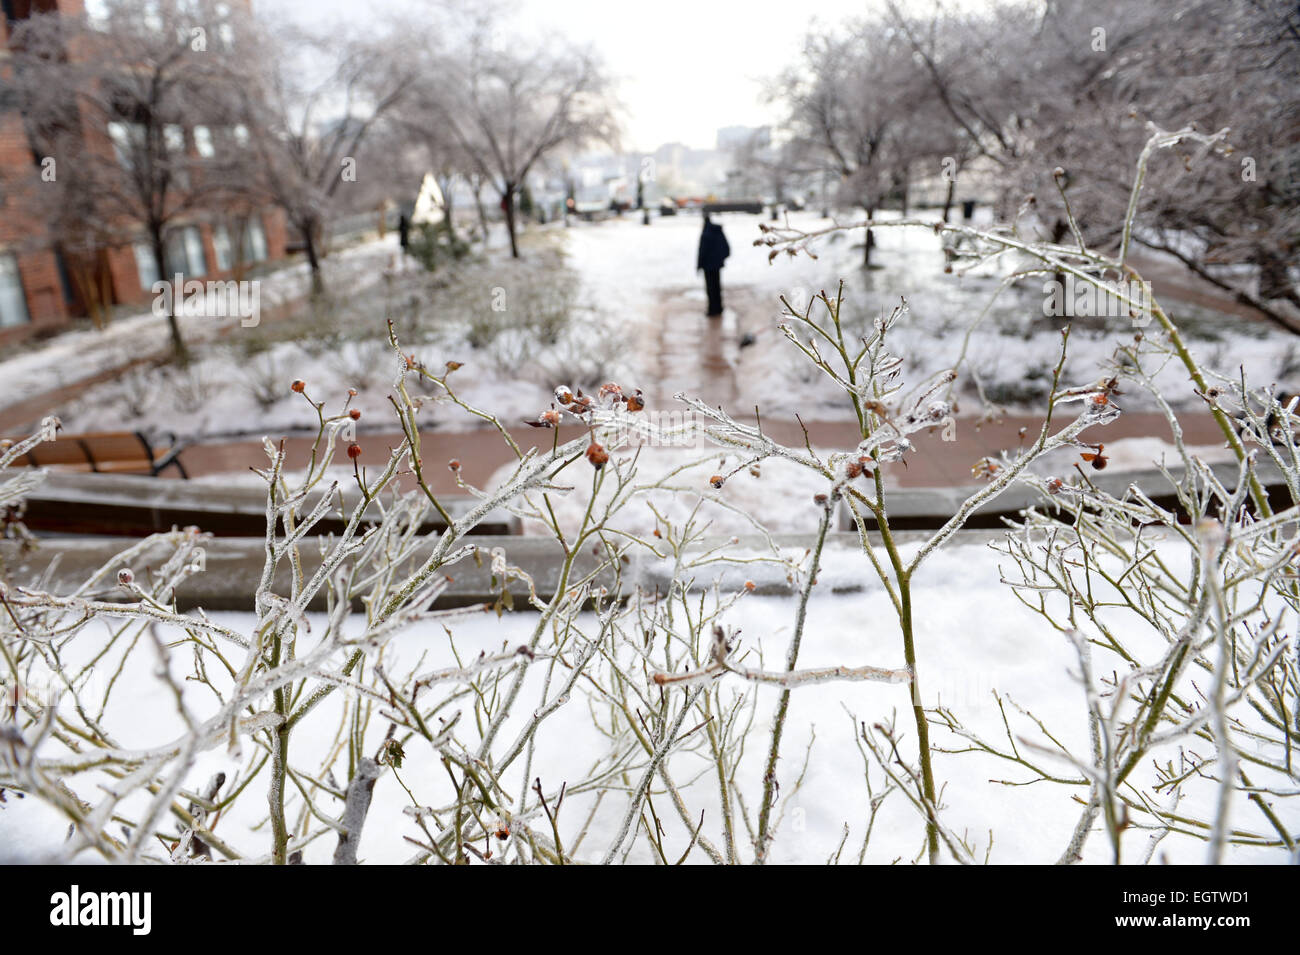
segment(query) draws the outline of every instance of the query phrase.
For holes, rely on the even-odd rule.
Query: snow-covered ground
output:
[[[618,219],[535,230],[520,263],[493,249],[489,261],[448,266],[430,281],[408,271],[397,285],[380,281],[392,257],[392,237],[341,254],[352,272],[333,287],[358,294],[328,331],[278,340],[271,329],[239,329],[202,349],[189,369],[143,367],[91,389],[59,410],[68,432],[127,427],[176,431],[184,435],[246,435],[313,427],[315,415],[286,385],[295,378],[307,380],[314,398],[338,399],[356,387],[363,429],[395,429],[387,399],[395,368],[385,340],[385,317],[394,316],[406,343],[433,369],[452,359],[464,364],[454,380],[464,399],[515,423],[546,408],[555,384],[592,388],[608,378],[645,391],[652,407],[671,407],[673,394],[682,390],[743,415],[760,405],[765,416],[839,421],[853,417],[843,395],[786,342],[776,326],[783,320],[780,295],[798,305],[845,280],[844,322],[859,330],[906,298],[910,312],[893,330],[891,350],[904,359],[904,380],[912,385],[955,364],[971,327],[966,367],[976,370],[990,399],[1011,409],[1040,409],[1059,349],[1058,321],[1044,318],[1041,282],[1007,289],[985,311],[1009,262],[963,275],[945,275],[938,237],[923,229],[877,229],[873,270],[861,270],[861,234],[834,235],[814,246],[820,257],[768,257],[768,249],[753,246],[762,218],[745,214],[720,216],[733,252],[722,276],[728,312],[720,322],[704,319],[704,284],[694,269],[699,216],[657,217],[649,227],[631,214]],[[115,323],[107,333],[77,332],[0,362],[4,401],[15,400],[115,363],[165,339],[158,320],[148,315]],[[1264,325],[1166,301],[1197,355],[1211,368],[1235,375],[1241,367],[1255,387],[1280,383],[1300,391],[1300,358],[1291,337]],[[1134,329],[1120,320],[1076,320],[1066,378],[1075,384],[1107,374],[1115,346],[1132,341]],[[1175,405],[1199,404],[1181,370],[1169,364],[1157,376]],[[478,422],[454,408],[429,406],[420,420],[443,429],[474,427]],[[973,381],[966,372],[958,386],[962,412],[976,412]],[[792,213],[791,223],[808,230],[830,225],[812,212]],[[538,310],[557,327],[539,332],[531,325]],[[298,267],[264,282],[303,281]],[[204,319],[190,318],[188,334],[200,340]],[[1147,408],[1143,395],[1126,401],[1127,411]],[[537,298],[563,290],[559,305]],[[559,321],[547,309],[567,311]]]
[[[851,407],[782,338],[776,326],[785,320],[780,295],[799,307],[824,290],[834,295],[839,280],[845,280],[843,319],[848,327],[869,330],[871,321],[906,299],[910,314],[892,331],[892,351],[905,360],[904,379],[913,384],[958,362],[967,329],[974,323],[966,364],[977,371],[992,399],[1013,408],[1039,408],[1059,352],[1061,321],[1045,318],[1041,276],[993,296],[1001,279],[1018,265],[1010,259],[963,274],[944,274],[940,240],[927,229],[877,228],[872,270],[861,269],[861,232],[839,233],[813,245],[818,258],[778,256],[769,263],[768,248],[754,246],[763,216],[719,216],[733,251],[723,272],[724,299],[730,305],[719,351],[723,370],[734,382],[727,406],[747,410],[757,403],[771,408],[775,401],[798,408],[806,421],[851,418]],[[699,217],[681,216],[658,220],[647,228],[631,217],[571,230],[567,246],[571,262],[602,313],[619,317],[643,315],[657,296],[668,301],[667,315],[686,314],[679,336],[701,327],[705,299],[702,280],[693,272]],[[1264,324],[1209,312],[1201,307],[1166,301],[1165,306],[1208,367],[1234,375],[1241,366],[1255,386],[1297,381],[1294,337]],[[1116,345],[1130,343],[1135,329],[1124,320],[1082,319],[1073,323],[1067,379],[1088,382],[1106,371]],[[1180,370],[1167,367],[1159,378],[1171,399],[1180,404],[1196,403]],[[832,224],[811,212],[791,213],[789,223],[808,232]],[[639,370],[645,378],[654,378],[653,350],[641,349]],[[752,348],[736,347],[746,332],[756,339]],[[695,330],[697,349],[712,342]],[[1132,408],[1147,407],[1137,397]]]
[[[991,741],[1006,742],[997,690],[1017,736],[1044,741],[1021,707],[1043,722],[1063,745],[1085,754],[1088,744],[1084,694],[1072,675],[1078,665],[1066,641],[1014,599],[985,546],[954,546],[930,558],[916,579],[917,641],[924,702],[951,708],[970,729]],[[821,863],[835,852],[848,826],[843,861],[856,861],[868,818],[865,767],[853,739],[859,725],[895,720],[905,741],[911,738],[908,688],[900,685],[831,683],[794,690],[779,778],[788,801],[773,853],[780,862]],[[991,757],[967,753],[936,756],[945,823],[997,863],[1046,863],[1059,858],[1080,812],[1081,787],[1003,784],[1027,780],[1026,771]],[[859,551],[830,548],[809,613],[800,665],[902,665],[900,642],[888,602]],[[154,654],[141,651],[125,671],[105,721],[123,747],[141,747],[170,740],[181,731],[172,697],[153,676]],[[592,724],[601,702],[578,690],[541,728],[531,772],[549,787],[578,778],[609,745]],[[401,810],[412,801],[391,771],[379,780],[359,853],[364,862],[399,862],[414,851],[402,836],[420,834]],[[68,826],[49,809],[12,796],[0,805],[0,859],[37,861],[61,844]],[[748,594],[724,618],[744,649],[780,660],[794,620],[795,599]],[[867,862],[911,861],[922,848],[922,824],[900,793],[885,798],[866,852]],[[448,622],[462,656],[523,642],[537,622],[534,613],[479,614]],[[704,814],[706,836],[721,842],[716,782],[700,758],[684,754],[673,765],[694,815]],[[385,666],[394,673],[424,653],[423,669],[455,663],[441,625],[408,632],[385,652]],[[446,774],[435,752],[413,743],[398,774],[421,804],[445,798]],[[736,778],[749,798],[760,787],[765,749],[760,740],[770,724],[779,691],[760,687],[752,740]],[[261,852],[270,841],[265,829],[250,831],[267,806],[256,793],[222,815],[215,832],[233,843]],[[331,700],[313,714],[315,733],[299,733],[292,748],[295,765],[314,766],[335,729],[339,710]],[[578,857],[595,862],[626,807],[618,793],[603,800]],[[1205,843],[1173,833],[1160,844],[1157,860],[1197,864],[1205,859]],[[196,788],[215,771],[235,772],[241,765],[220,747],[205,753],[187,784]],[[1211,785],[1191,780],[1179,813],[1193,817],[1207,811]],[[1254,832],[1268,829],[1252,803],[1236,799],[1231,824]],[[689,839],[665,800],[659,814],[668,828],[667,850],[681,852]],[[1227,859],[1235,863],[1284,861],[1281,853],[1230,846]],[[523,720],[542,695],[540,666],[527,681],[518,712]],[[586,815],[591,796],[575,793],[566,799],[564,816],[576,830]],[[719,575],[724,591],[734,591],[763,568],[748,564]],[[1094,832],[1084,857],[1087,862],[1108,862],[1106,835]],[[328,861],[335,840],[326,838],[307,847],[307,861]],[[1130,861],[1140,857],[1148,835],[1132,829],[1124,842]],[[217,620],[245,632],[254,624],[250,614],[216,614]],[[187,683],[186,698],[204,713],[212,700]],[[1290,829],[1300,822],[1289,799],[1276,805]],[[188,653],[174,653],[171,666],[179,678],[189,666]],[[952,735],[939,729],[934,742],[941,748],[960,748]],[[811,758],[801,791],[792,793],[806,754]],[[874,792],[883,791],[880,770],[871,768]],[[1066,774],[1068,766],[1044,756],[1044,764]],[[643,843],[633,861],[651,862]],[[459,723],[472,744],[472,719]],[[509,792],[523,782],[511,771]],[[591,616],[582,616],[577,626],[591,628]],[[511,722],[501,736],[512,740]]]

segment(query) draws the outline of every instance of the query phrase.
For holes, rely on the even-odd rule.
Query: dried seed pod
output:
[[[303,393],[305,390],[305,382],[301,379],[295,379],[291,384],[291,390],[295,393]]]
[[[543,428],[555,428],[560,422],[560,416],[558,411],[552,408],[543,412],[534,420],[527,420],[525,423],[532,427]]]
[[[709,482],[713,488],[720,489],[723,485],[725,479],[720,475],[715,474],[709,478]]]
[[[637,412],[642,411],[645,407],[645,403],[640,388],[632,395],[625,397],[626,408],[630,412]]]
[[[1100,443],[1096,447],[1096,452],[1082,452],[1081,457],[1084,461],[1090,463],[1094,470],[1104,470],[1108,463],[1108,457],[1104,455],[1104,444]]]
[[[590,443],[586,451],[586,457],[595,469],[599,470],[608,462],[609,458],[607,450],[600,444],[593,439]]]
[[[128,587],[134,583],[134,576],[133,571],[129,568],[122,568],[118,571],[117,578],[118,582],[121,586]]]

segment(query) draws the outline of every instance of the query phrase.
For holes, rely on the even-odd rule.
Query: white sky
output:
[[[523,18],[560,30],[577,42],[590,42],[604,55],[608,69],[619,79],[619,95],[624,106],[625,146],[635,150],[652,150],[665,142],[678,141],[694,147],[713,147],[718,127],[733,125],[760,125],[774,121],[778,115],[761,103],[762,79],[778,72],[796,57],[814,13],[824,23],[836,23],[866,8],[862,0],[659,0],[643,3],[612,0],[532,0],[523,4]]]
[[[667,142],[682,142],[692,147],[713,148],[717,128],[732,125],[762,125],[779,120],[779,114],[761,102],[762,80],[777,73],[797,57],[805,33],[813,23],[836,24],[871,8],[868,0],[564,0],[518,0],[519,15],[511,26],[523,34],[559,32],[578,44],[591,44],[604,56],[608,70],[618,79],[626,150],[650,151]],[[253,0],[259,10],[278,9],[326,20],[355,16],[357,9],[382,9],[384,0]],[[926,0],[904,0],[903,7],[930,8]],[[420,6],[420,0],[388,0],[406,6]]]

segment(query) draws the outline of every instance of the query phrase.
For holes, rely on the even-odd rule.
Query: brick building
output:
[[[7,82],[13,74],[10,40],[18,23],[35,13],[55,12],[65,17],[109,17],[112,0],[0,0],[0,189],[0,346],[63,329],[74,320],[118,304],[144,305],[152,298],[151,284],[176,273],[203,280],[239,277],[262,262],[285,257],[286,225],[282,212],[273,207],[214,201],[193,204],[171,222],[166,237],[166,275],[160,277],[143,226],[126,220],[114,226],[107,240],[82,243],[74,251],[61,241],[39,205],[27,200],[42,187],[43,162]],[[176,146],[197,161],[212,155],[215,148],[239,144],[242,128],[216,129],[199,124],[175,128]],[[121,129],[96,128],[96,121],[82,114],[79,131],[90,148],[110,152]]]

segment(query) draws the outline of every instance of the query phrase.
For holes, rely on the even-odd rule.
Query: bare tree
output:
[[[62,206],[53,219],[66,235],[118,234],[133,225],[143,229],[159,278],[168,277],[166,242],[171,224],[198,206],[232,190],[220,155],[202,156],[185,132],[199,120],[219,129],[232,117],[230,77],[242,37],[224,5],[204,3],[179,4],[116,0],[103,21],[41,13],[21,22],[14,35],[14,85],[34,144],[54,160],[65,188],[50,193]],[[171,296],[168,317],[173,350],[179,359],[187,355]]]
[[[975,152],[997,162],[1009,207],[1032,195],[1049,240],[1063,242],[1071,229],[1064,196],[1068,194],[1081,235],[1104,248],[1145,246],[1162,252],[1279,325],[1300,331],[1300,297],[1289,269],[1300,235],[1300,10],[1283,0],[1237,0],[1228,4],[1193,0],[1146,6],[1107,0],[1097,3],[1056,0],[1036,8],[1012,3],[958,16],[937,6],[929,18],[908,17],[890,2],[890,22],[904,34],[943,111]],[[1126,161],[1150,136],[1148,122],[1166,128],[1190,123],[1205,131],[1226,129],[1235,157],[1165,153],[1153,158],[1134,231],[1122,236],[1113,224],[1123,221],[1133,184]]]
[[[440,131],[468,157],[474,175],[489,183],[500,197],[513,257],[519,258],[514,198],[539,162],[556,151],[594,141],[612,140],[616,131],[609,79],[596,55],[551,38],[531,43],[521,39],[498,40],[491,17],[479,17],[470,24],[462,53],[434,57],[413,100],[412,121]]]
[[[929,93],[912,67],[911,50],[903,35],[875,16],[844,28],[811,33],[806,39],[801,59],[777,80],[774,95],[786,105],[792,147],[811,168],[824,170],[838,179],[841,204],[861,207],[870,219],[892,193],[904,197],[911,164],[948,146],[934,139],[931,128],[917,122]],[[869,265],[874,239],[869,228],[864,241],[864,266]]]
[[[381,118],[399,102],[417,70],[410,49],[403,49],[410,34],[392,22],[384,35],[340,38],[336,30],[268,22],[257,61],[261,66],[244,87],[244,122],[250,132],[252,181],[283,211],[302,242],[316,291],[322,289],[321,260],[324,256],[325,223],[342,185],[382,174],[383,165],[373,164],[369,173],[359,168],[358,152]]]

